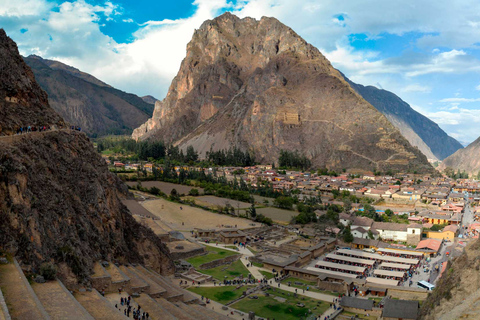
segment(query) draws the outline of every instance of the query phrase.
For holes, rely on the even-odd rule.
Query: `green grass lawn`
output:
[[[247,249],[251,251],[253,254],[256,254],[259,253],[250,246],[247,246]]]
[[[268,298],[261,293],[256,293],[258,299],[245,298],[235,303],[230,307],[246,312],[253,311],[258,316],[271,319],[293,320],[297,320],[305,316],[309,309],[316,315],[318,316],[322,314],[330,307],[329,303],[316,300],[306,297],[301,297],[294,298],[292,293],[286,291],[280,290],[273,291],[271,288],[266,291],[271,295]],[[275,296],[287,299],[283,302],[282,302],[275,299]],[[303,303],[306,307],[297,307],[296,303]]]
[[[229,265],[222,265],[214,268],[201,270],[196,270],[204,274],[210,275],[211,276],[218,280],[223,281],[224,279],[231,280],[243,274],[243,278],[248,278],[249,272],[246,268],[241,261],[238,260]]]
[[[207,246],[206,247],[207,254],[205,255],[198,256],[187,259],[188,262],[191,263],[194,268],[198,268],[201,265],[205,263],[224,258],[234,255],[238,255],[238,253],[220,248]]]
[[[261,268],[263,267],[263,264],[261,263],[256,262],[252,262],[253,266],[255,266]]]
[[[331,291],[325,290],[321,290],[315,287],[317,283],[313,281],[309,281],[304,279],[289,277],[281,281],[282,284],[288,285],[288,282],[291,282],[291,287],[293,287],[307,290],[307,286],[309,286],[309,290],[308,291],[316,292],[337,296],[340,294]],[[294,283],[297,282],[305,284],[303,285],[298,285]]]
[[[236,291],[236,286],[218,286],[216,287],[192,287],[188,288],[188,290],[220,303],[225,304],[234,300],[240,297],[243,292],[247,290],[247,287],[245,286],[237,290]]]
[[[368,316],[359,313],[357,314],[349,312],[344,311],[340,314],[343,315],[345,315],[349,317],[355,316],[356,314],[357,318],[357,319],[374,320],[375,320],[378,318],[374,316]]]
[[[270,272],[264,271],[263,270],[259,270],[259,272],[263,275],[264,275],[267,280],[271,279],[275,276]]]

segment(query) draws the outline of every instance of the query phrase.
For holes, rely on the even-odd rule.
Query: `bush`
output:
[[[192,196],[199,196],[199,192],[198,189],[194,188],[193,188],[189,191],[189,195]]]
[[[56,276],[56,272],[57,272],[55,265],[51,263],[43,263],[40,267],[40,275],[44,277],[45,280],[54,280]]]

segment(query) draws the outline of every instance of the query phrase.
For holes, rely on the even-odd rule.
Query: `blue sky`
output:
[[[163,98],[185,55],[186,46],[194,31],[205,19],[210,19],[226,11],[231,11],[241,17],[251,16],[258,19],[264,16],[276,17],[322,51],[332,64],[354,81],[366,85],[374,85],[394,92],[416,109],[436,122],[448,133],[463,143],[469,143],[480,135],[480,2],[471,0],[452,1],[448,0],[426,1],[343,0],[183,0],[169,1],[147,0],[77,0],[73,1],[53,0],[0,0],[0,24],[17,43],[22,55],[37,54],[45,58],[56,59],[81,69],[118,88],[141,95],[149,94]]]

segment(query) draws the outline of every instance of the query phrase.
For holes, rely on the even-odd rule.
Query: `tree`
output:
[[[368,232],[368,236],[370,240],[371,238],[373,241],[374,237],[374,236],[371,230],[369,228]]]
[[[250,208],[248,210],[248,214],[249,214],[251,218],[255,218],[257,216],[256,211],[256,209],[253,203],[252,203]]]
[[[352,208],[351,200],[348,198],[344,198],[343,201],[344,205],[343,205],[345,212],[349,212]]]
[[[170,193],[170,197],[169,197],[171,201],[179,201],[180,199],[180,197],[176,189],[174,188],[173,188]]]
[[[156,195],[156,196],[160,194],[160,189],[156,187],[151,187],[149,191],[152,195]]]
[[[280,196],[274,200],[274,206],[280,208],[292,210],[293,209],[294,199],[288,196]]]
[[[351,229],[349,225],[344,229],[343,234],[343,238],[344,242],[349,243],[353,242],[354,238],[352,232],[351,234]]]

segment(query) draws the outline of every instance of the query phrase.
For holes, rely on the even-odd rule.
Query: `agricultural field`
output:
[[[188,261],[193,267],[197,268],[201,265],[205,263],[235,255],[239,254],[232,251],[214,247],[208,246],[206,246],[205,249],[207,253],[206,255],[202,255],[190,258],[187,259],[187,263]]]
[[[277,289],[274,290],[270,288],[266,291],[269,295],[268,297],[263,293],[256,293],[257,299],[245,298],[230,306],[244,312],[254,311],[256,316],[272,319],[292,320],[296,320],[308,314],[308,310],[310,310],[317,316],[321,315],[330,307],[329,303],[320,301],[310,298],[301,296],[294,298],[292,293]],[[298,307],[299,302],[305,306],[303,307]]]
[[[215,208],[219,206],[225,207],[227,204],[232,206],[233,208],[237,209],[243,209],[248,208],[252,205],[249,203],[235,200],[231,199],[218,197],[208,195],[210,196],[188,197],[189,200],[194,200],[198,204],[206,207]]]
[[[242,229],[254,227],[261,225],[258,223],[254,223],[250,220],[236,217],[229,215],[215,213],[198,208],[192,207],[158,198],[154,200],[148,200],[141,203],[143,207],[164,223],[174,230],[183,231],[189,231],[199,227],[206,229],[225,229],[226,227],[230,227]]]
[[[141,183],[142,187],[146,188],[150,188],[155,187],[159,189],[164,193],[168,195],[171,193],[172,189],[176,189],[178,193],[178,194],[182,195],[183,194],[187,195],[191,189],[195,188],[195,189],[199,190],[200,194],[204,193],[202,188],[197,188],[189,186],[159,181],[142,181]],[[136,187],[138,183],[139,182],[133,181],[129,181],[125,183],[131,187]]]
[[[261,214],[267,217],[280,224],[287,224],[291,222],[292,217],[298,215],[298,212],[294,211],[286,210],[273,207],[267,207],[265,208],[261,208],[256,210],[257,214]]]

